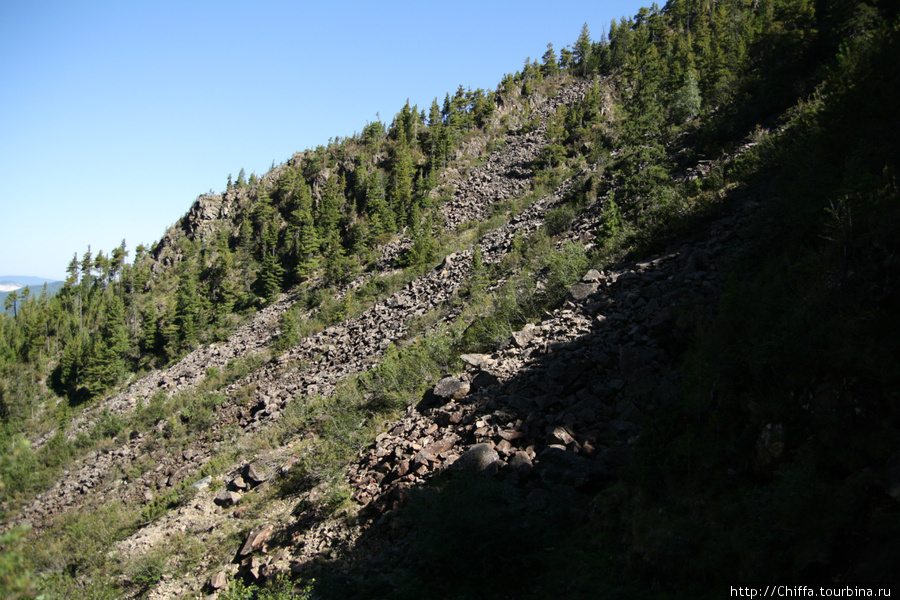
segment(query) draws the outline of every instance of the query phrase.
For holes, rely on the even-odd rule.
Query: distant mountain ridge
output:
[[[7,275],[5,276],[0,276],[0,285],[17,284],[21,287],[37,285],[41,285],[44,283],[53,283],[59,281],[53,279],[30,276],[14,275]]]
[[[11,292],[20,290],[26,287],[30,288],[32,292],[39,294],[46,282],[49,295],[55,294],[63,285],[63,281],[31,276],[24,276],[16,275],[14,276],[0,276],[0,303],[2,303]]]

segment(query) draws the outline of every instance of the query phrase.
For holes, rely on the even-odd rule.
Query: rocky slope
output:
[[[518,332],[494,354],[463,355],[467,370],[436,381],[431,395],[387,427],[345,472],[358,519],[321,519],[315,507],[317,489],[306,494],[301,510],[282,499],[245,514],[244,503],[291,469],[302,441],[316,432],[299,431],[284,446],[241,447],[238,461],[216,468],[212,477],[202,477],[202,468],[241,439],[261,435],[278,424],[287,404],[332,393],[341,380],[375,366],[388,346],[405,338],[417,316],[436,314],[451,323],[462,310],[449,303],[472,272],[472,249],[457,252],[395,293],[349,319],[311,335],[226,387],[212,423],[188,448],[173,448],[165,442],[179,416],[159,420],[151,430],[129,432],[101,451],[90,453],[20,512],[39,532],[62,513],[88,510],[113,500],[146,507],[180,486],[194,482],[195,496],[186,504],[145,525],[117,546],[124,560],[135,560],[163,547],[174,536],[191,536],[204,545],[228,544],[235,528],[224,524],[237,517],[243,537],[232,564],[223,570],[214,558],[201,559],[184,578],[160,581],[148,597],[164,598],[221,588],[237,573],[263,581],[280,572],[307,573],[323,560],[341,559],[341,568],[380,569],[386,563],[401,564],[410,547],[383,516],[401,506],[407,491],[446,471],[474,470],[509,482],[525,504],[540,511],[552,486],[589,491],[614,478],[640,433],[640,416],[671,399],[678,382],[665,377],[679,312],[686,306],[715,302],[723,283],[716,263],[735,241],[731,234],[743,212],[712,222],[707,235],[677,243],[667,251],[638,263],[624,262],[602,272],[591,269],[569,292],[565,305]],[[66,432],[72,438],[89,430],[101,415],[127,416],[162,390],[168,397],[198,387],[211,367],[222,369],[231,361],[268,351],[278,331],[279,316],[297,300],[289,295],[260,312],[226,341],[195,350],[170,368],[149,374],[84,413]],[[456,183],[452,199],[441,207],[448,229],[485,219],[495,202],[527,192],[531,165],[546,142],[542,128],[506,138],[506,144]],[[511,252],[514,240],[540,229],[548,211],[555,209],[582,179],[575,176],[479,240],[485,263],[498,263]],[[199,236],[206,222],[226,216],[218,199],[200,198],[186,221]],[[590,243],[601,206],[599,202],[578,217],[565,236],[576,244]],[[575,102],[593,82],[579,82],[532,109],[544,120],[560,105]],[[384,247],[382,265],[386,270],[408,239]]]
[[[336,382],[371,365],[389,344],[403,337],[411,320],[450,299],[470,272],[471,250],[448,257],[439,268],[418,278],[382,303],[372,306],[357,317],[313,335],[227,389],[228,401],[218,408],[217,424],[200,444],[180,454],[172,454],[157,446],[154,438],[165,431],[166,423],[161,421],[153,432],[133,432],[121,445],[85,456],[74,469],[69,469],[57,483],[23,509],[19,521],[28,521],[38,529],[62,511],[79,509],[87,504],[100,504],[113,497],[134,501],[148,501],[166,488],[176,485],[210,458],[221,430],[237,422],[241,428],[254,428],[277,419],[284,402],[298,394],[329,393]],[[268,346],[277,333],[278,317],[297,300],[289,295],[256,314],[250,322],[236,330],[228,341],[198,348],[167,369],[151,373],[85,411],[73,420],[65,434],[71,439],[88,432],[102,414],[127,417],[139,403],[145,406],[159,390],[170,396],[191,389],[203,380],[210,368],[223,368],[231,361],[256,354]],[[483,218],[496,201],[520,195],[529,185],[530,165],[545,144],[542,128],[519,135],[510,135],[505,145],[455,185],[454,197],[441,208],[449,227]],[[564,186],[482,240],[486,262],[499,261],[508,250],[515,231],[530,232],[540,226],[542,216],[566,191]],[[233,198],[201,197],[181,224],[200,235],[216,219],[227,218]],[[592,82],[580,82],[532,109],[544,119],[561,104],[575,102]],[[149,461],[153,468],[134,480],[114,476]],[[409,240],[401,240],[383,248],[385,268]],[[255,390],[252,399],[241,398],[242,406],[232,401],[231,394],[250,385]],[[160,246],[160,265],[172,260],[164,239]],[[54,436],[53,430],[34,442],[38,448]],[[302,369],[284,367],[301,364]]]

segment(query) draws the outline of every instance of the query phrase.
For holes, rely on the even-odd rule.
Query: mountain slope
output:
[[[478,128],[472,123],[449,155],[403,144],[421,132],[406,106],[388,132],[373,130],[341,147],[303,153],[268,174],[218,195],[204,196],[131,273],[158,306],[131,305],[184,328],[212,310],[191,308],[190,286],[207,287],[214,305],[233,292],[248,314],[223,312],[194,338],[166,333],[167,342],[207,341],[194,349],[172,347],[168,365],[156,345],[148,369],[111,396],[100,394],[30,431],[33,451],[19,443],[3,465],[15,521],[32,525],[32,563],[46,597],[191,597],[215,591],[221,598],[283,593],[311,582],[314,597],[489,597],[718,596],[736,581],[889,582],[897,559],[897,378],[896,145],[897,118],[884,100],[897,92],[897,9],[861,3],[813,7],[805,2],[711,5],[701,12],[674,1],[662,10],[645,10],[559,70],[549,58],[504,81]],[[258,311],[250,296],[273,291],[265,272],[281,265],[287,291]],[[404,206],[409,164],[418,165],[423,194]],[[300,249],[305,235],[332,235],[319,257]],[[402,216],[406,226],[356,238],[359,231]],[[777,70],[749,57],[748,50],[785,55]],[[30,463],[48,469],[44,481],[21,487]],[[304,210],[336,226],[310,234]],[[338,187],[346,191],[337,214],[329,208]],[[400,212],[383,212],[381,198],[396,200]],[[769,76],[758,100],[745,92]]]

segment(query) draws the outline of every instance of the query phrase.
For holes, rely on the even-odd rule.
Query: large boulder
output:
[[[453,469],[458,470],[473,471],[471,472],[492,474],[496,473],[502,465],[499,455],[491,443],[480,443],[474,445],[457,459],[453,464]]]
[[[470,383],[465,378],[452,376],[446,377],[438,381],[433,390],[434,395],[447,400],[459,400],[465,397],[470,392]]]

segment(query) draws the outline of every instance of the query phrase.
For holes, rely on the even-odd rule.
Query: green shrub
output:
[[[197,395],[188,393],[183,401],[183,407],[179,415],[181,422],[184,423],[188,431],[197,432],[205,431],[211,428],[215,421],[215,409],[225,401],[226,397],[223,393],[217,392],[208,392]]]
[[[132,426],[141,429],[148,429],[152,427],[159,421],[167,416],[166,405],[168,397],[164,391],[160,390],[152,395],[149,402],[145,407],[139,399],[132,417]]]
[[[91,431],[91,438],[96,441],[108,438],[113,438],[121,432],[126,426],[126,422],[124,418],[119,415],[112,414],[105,408],[101,413],[101,415]]]
[[[425,390],[434,384],[441,375],[451,371],[458,363],[449,333],[442,331],[424,337],[404,346],[391,346],[378,366],[365,374],[361,379],[361,386],[370,398],[369,407],[377,410],[401,408],[420,400]]]
[[[576,216],[575,209],[569,205],[562,205],[547,212],[544,221],[544,227],[549,236],[555,236],[567,230],[574,220]]]
[[[582,245],[567,241],[557,250],[549,254],[546,261],[546,266],[549,270],[546,288],[546,293],[551,304],[561,302],[569,287],[578,282],[588,269],[589,262],[588,257]]]
[[[293,582],[288,576],[280,575],[271,582],[262,586],[255,584],[248,585],[237,579],[232,581],[228,588],[218,596],[219,600],[308,600],[311,596],[314,580],[304,586],[301,581]]]

